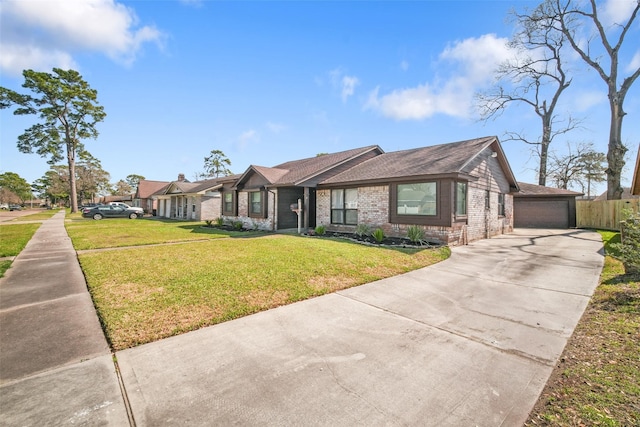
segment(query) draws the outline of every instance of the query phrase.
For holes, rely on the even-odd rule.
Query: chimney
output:
[[[179,173],[181,174],[178,174],[178,181],[180,182],[185,181],[185,175],[183,173]]]

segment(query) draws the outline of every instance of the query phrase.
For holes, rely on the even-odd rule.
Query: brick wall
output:
[[[221,197],[218,195],[209,196],[206,195],[202,196],[199,204],[197,204],[197,217],[201,220],[215,220],[221,216]]]
[[[274,199],[273,194],[267,191],[267,218],[257,218],[249,217],[248,192],[239,192],[237,196],[238,198],[238,217],[226,216],[222,216],[223,220],[230,222],[240,221],[243,223],[243,227],[248,229],[271,230],[275,230],[276,224],[276,219]]]
[[[467,219],[452,223],[452,227],[436,226],[421,226],[429,239],[452,245],[457,245],[513,231],[513,197],[509,194],[510,186],[497,159],[490,157],[490,151],[484,156],[478,156],[477,164],[470,165],[470,174],[478,179],[468,182]],[[409,224],[389,224],[389,185],[358,187],[358,224],[368,224],[372,229],[381,227],[388,236],[406,237]],[[331,210],[330,189],[317,190],[317,214],[316,219],[317,225],[325,225],[329,231],[354,232],[357,226],[352,226],[331,224],[330,215]],[[498,199],[500,193],[504,194],[505,216],[498,216]],[[485,192],[489,188],[489,210],[485,209]]]

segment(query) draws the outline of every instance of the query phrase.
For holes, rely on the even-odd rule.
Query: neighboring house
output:
[[[430,239],[454,245],[513,231],[513,198],[511,194],[519,189],[497,137],[486,137],[466,141],[388,153],[376,146],[371,146],[289,162],[273,167],[250,166],[237,180],[220,181],[222,197],[222,217],[228,220],[239,220],[249,227],[271,230],[277,230],[296,227],[298,218],[292,209],[301,199],[304,230],[323,224],[330,231],[354,232],[359,224],[365,224],[373,228],[381,227],[389,236],[406,236],[408,226],[419,225]]]
[[[165,218],[189,220],[206,220],[219,218],[221,210],[221,194],[218,190],[222,188],[221,181],[228,178],[218,178],[194,182],[192,183],[185,179],[183,174],[180,174],[177,181],[171,182],[153,195],[157,205],[157,216]]]
[[[640,198],[640,195],[635,194],[632,192],[632,188],[628,187],[623,187],[623,191],[621,196],[621,200],[632,199],[636,199]],[[603,193],[593,199],[595,201],[604,201],[608,200],[607,195],[607,191],[604,191]]]
[[[98,203],[102,204],[106,204],[110,202],[122,202],[127,204],[132,205],[132,203],[134,195],[133,194],[130,194],[126,195],[112,195],[99,197],[98,202]]]
[[[140,180],[137,187],[132,206],[142,207],[145,213],[155,214],[157,210],[157,200],[153,196],[154,194],[162,191],[171,183],[167,181]]]
[[[568,190],[523,183],[518,183],[520,191],[514,194],[514,226],[520,228],[560,228],[564,229],[576,227],[576,198],[585,194]]]

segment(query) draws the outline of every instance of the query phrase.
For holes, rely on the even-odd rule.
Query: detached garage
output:
[[[560,189],[518,182],[521,191],[513,194],[514,198],[514,227],[521,228],[559,228],[561,229],[572,228],[576,226],[576,197],[584,195],[582,193]]]

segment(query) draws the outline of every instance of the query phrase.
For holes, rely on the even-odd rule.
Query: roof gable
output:
[[[269,186],[302,185],[307,182],[320,175],[328,172],[341,165],[365,156],[370,153],[378,155],[383,153],[382,149],[376,145],[370,146],[335,153],[320,155],[315,157],[285,162],[274,167],[268,167],[252,165],[244,172],[236,182],[236,187],[241,187],[245,185],[254,186],[258,183]]]
[[[139,199],[143,199],[150,198],[150,196],[167,186],[171,182],[164,181],[140,180],[138,183],[135,198]]]

